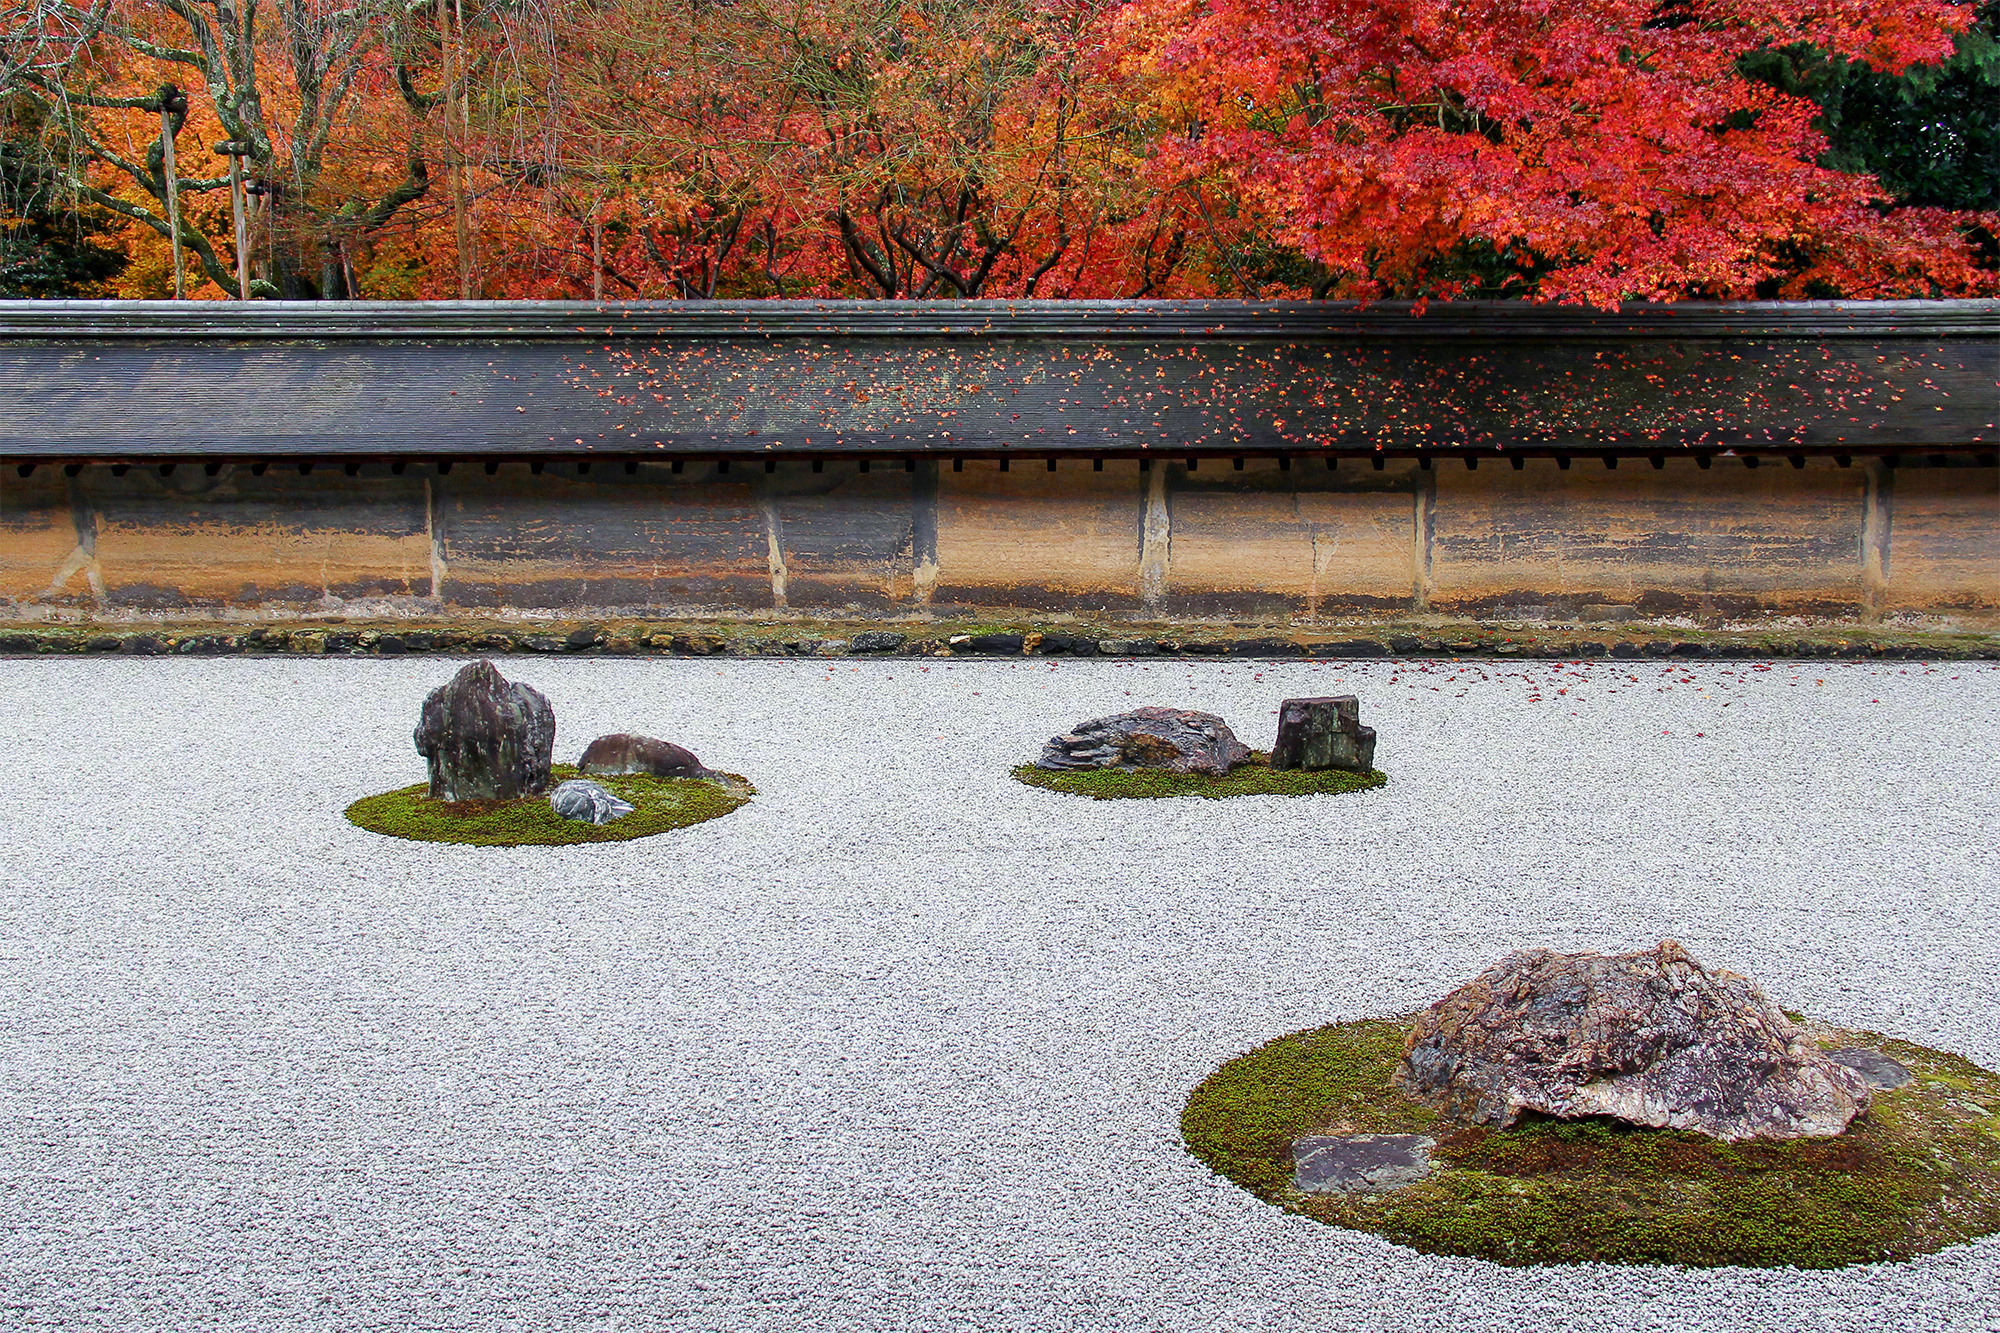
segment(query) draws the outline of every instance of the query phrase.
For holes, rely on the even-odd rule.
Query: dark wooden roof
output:
[[[1609,311],[1512,303],[1434,303],[1419,315],[1407,304],[1180,302],[318,303],[0,302],[0,455],[21,459],[307,456],[890,454],[1391,453],[1992,450],[2000,437],[2000,301],[1670,304]]]

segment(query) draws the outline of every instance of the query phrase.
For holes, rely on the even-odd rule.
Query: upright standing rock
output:
[[[1270,764],[1272,769],[1342,770],[1365,774],[1372,772],[1376,732],[1358,722],[1358,699],[1354,696],[1290,699],[1281,703],[1276,740],[1271,753]]]
[[[514,799],[541,794],[549,783],[555,728],[553,712],[546,698],[530,685],[507,682],[489,661],[468,664],[448,684],[433,691],[427,698],[414,737],[416,749],[428,759],[432,800]]]

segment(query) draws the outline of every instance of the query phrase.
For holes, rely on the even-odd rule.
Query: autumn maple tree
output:
[[[1208,180],[1260,215],[1313,266],[1301,284],[1317,294],[1409,297],[1518,294],[1608,304],[1638,298],[1931,294],[1993,291],[1995,274],[1975,268],[1964,233],[1981,219],[1945,210],[1889,207],[1873,177],[1826,168],[1816,103],[1745,75],[1746,57],[1797,43],[1889,74],[1949,57],[1972,12],[1947,0],[1136,0],[1111,16],[1108,36],[1117,59],[1158,79],[1161,99],[1180,121],[1153,166],[1162,179]]]
[[[566,27],[542,85],[544,102],[569,125],[570,212],[607,232],[609,248],[593,235],[592,256],[612,284],[636,293],[665,281],[671,295],[947,297],[1143,294],[1169,277],[1179,256],[1158,199],[1138,170],[1151,145],[1133,133],[1128,80],[1108,77],[1091,44],[1105,4],[983,0],[742,0],[738,3],[609,10]]]
[[[1992,9],[1936,0],[565,0],[530,6],[495,0],[0,0],[0,282],[17,291],[168,295],[167,238],[179,231],[201,295],[235,295],[234,221],[219,140],[237,145],[255,190],[246,207],[253,295],[445,298],[1506,297],[1610,303],[1630,299],[1971,294],[1998,290],[1991,191],[1938,185],[1993,177],[1976,160],[2000,96]],[[179,222],[170,221],[163,156],[168,135],[178,143]],[[1931,132],[1931,105],[1948,105],[1964,131]]]
[[[260,292],[274,296],[315,296],[343,286],[345,242],[381,227],[428,189],[426,157],[419,147],[394,154],[386,169],[371,161],[358,172],[356,126],[388,97],[405,116],[426,106],[411,81],[406,36],[412,10],[397,0],[361,0],[341,6],[282,0],[265,9],[254,0],[27,0],[12,7],[10,29],[33,32],[33,44],[9,43],[0,79],[13,110],[31,110],[48,147],[43,168],[61,177],[74,200],[121,217],[137,232],[182,240],[203,275],[226,294],[238,294],[227,210],[228,172],[214,151],[218,143],[233,146],[245,169],[258,222]],[[179,218],[168,209],[167,139],[176,147]]]

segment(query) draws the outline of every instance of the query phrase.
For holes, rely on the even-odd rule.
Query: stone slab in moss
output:
[[[2000,1230],[2000,1075],[1953,1055],[1870,1033],[1811,1026],[1812,1036],[1829,1049],[1863,1046],[1882,1050],[1914,1074],[1904,1087],[1875,1090],[1872,1107],[1837,1138],[1727,1143],[1686,1132],[1631,1128],[1603,1121],[1528,1120],[1507,1131],[1452,1125],[1397,1091],[1389,1081],[1415,1016],[1334,1025],[1287,1035],[1226,1063],[1192,1092],[1182,1116],[1183,1139],[1191,1153],[1221,1175],[1272,1204],[1331,1225],[1368,1232],[1424,1252],[1471,1256],[1507,1264],[1585,1263],[1823,1268],[1912,1258]],[[1433,1174],[1415,1184],[1373,1195],[1306,1194],[1293,1185],[1291,1143],[1305,1134],[1426,1134],[1436,1139]]]
[[[1260,761],[1239,767],[1223,777],[1179,773],[1154,768],[1126,769],[1117,768],[1056,772],[1025,764],[1011,770],[1015,779],[1027,785],[1097,799],[1149,799],[1190,796],[1214,799],[1261,795],[1299,796],[1356,792],[1382,787],[1389,779],[1377,769],[1365,775],[1336,770],[1311,771],[1271,769]]]
[[[632,775],[599,776],[592,779],[635,806],[634,813],[602,826],[559,818],[543,796],[514,801],[439,802],[429,799],[425,782],[354,801],[344,813],[350,822],[369,831],[410,840],[482,846],[538,846],[627,841],[673,831],[727,815],[746,803],[756,792],[746,779],[728,774],[729,784],[703,780]],[[573,765],[555,765],[552,783],[577,775]]]

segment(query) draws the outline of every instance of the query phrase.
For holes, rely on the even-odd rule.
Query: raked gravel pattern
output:
[[[94,1329],[1370,1329],[2000,1329],[2000,1243],[1976,1243],[1910,1263],[1831,1272],[1507,1267],[1413,1252],[1283,1214],[1209,1174],[1177,1142],[1185,1093],[1222,1060],[1287,1030],[1418,1007],[1518,946],[1630,950],[1676,936],[1701,960],[1749,973],[1786,1006],[2000,1063],[1999,667],[1981,664],[1399,663],[505,660],[503,670],[546,691],[558,714],[558,759],[614,729],[660,734],[758,782],[760,798],[727,819],[641,842],[514,850],[427,846],[362,833],[340,817],[348,801],[422,776],[409,736],[423,695],[457,665],[436,660],[0,661],[7,779],[0,801],[0,1326]],[[1253,746],[1268,747],[1282,697],[1358,692],[1392,785],[1357,796],[1098,803],[1013,784],[1006,770],[1073,722],[1147,702],[1219,711]]]

